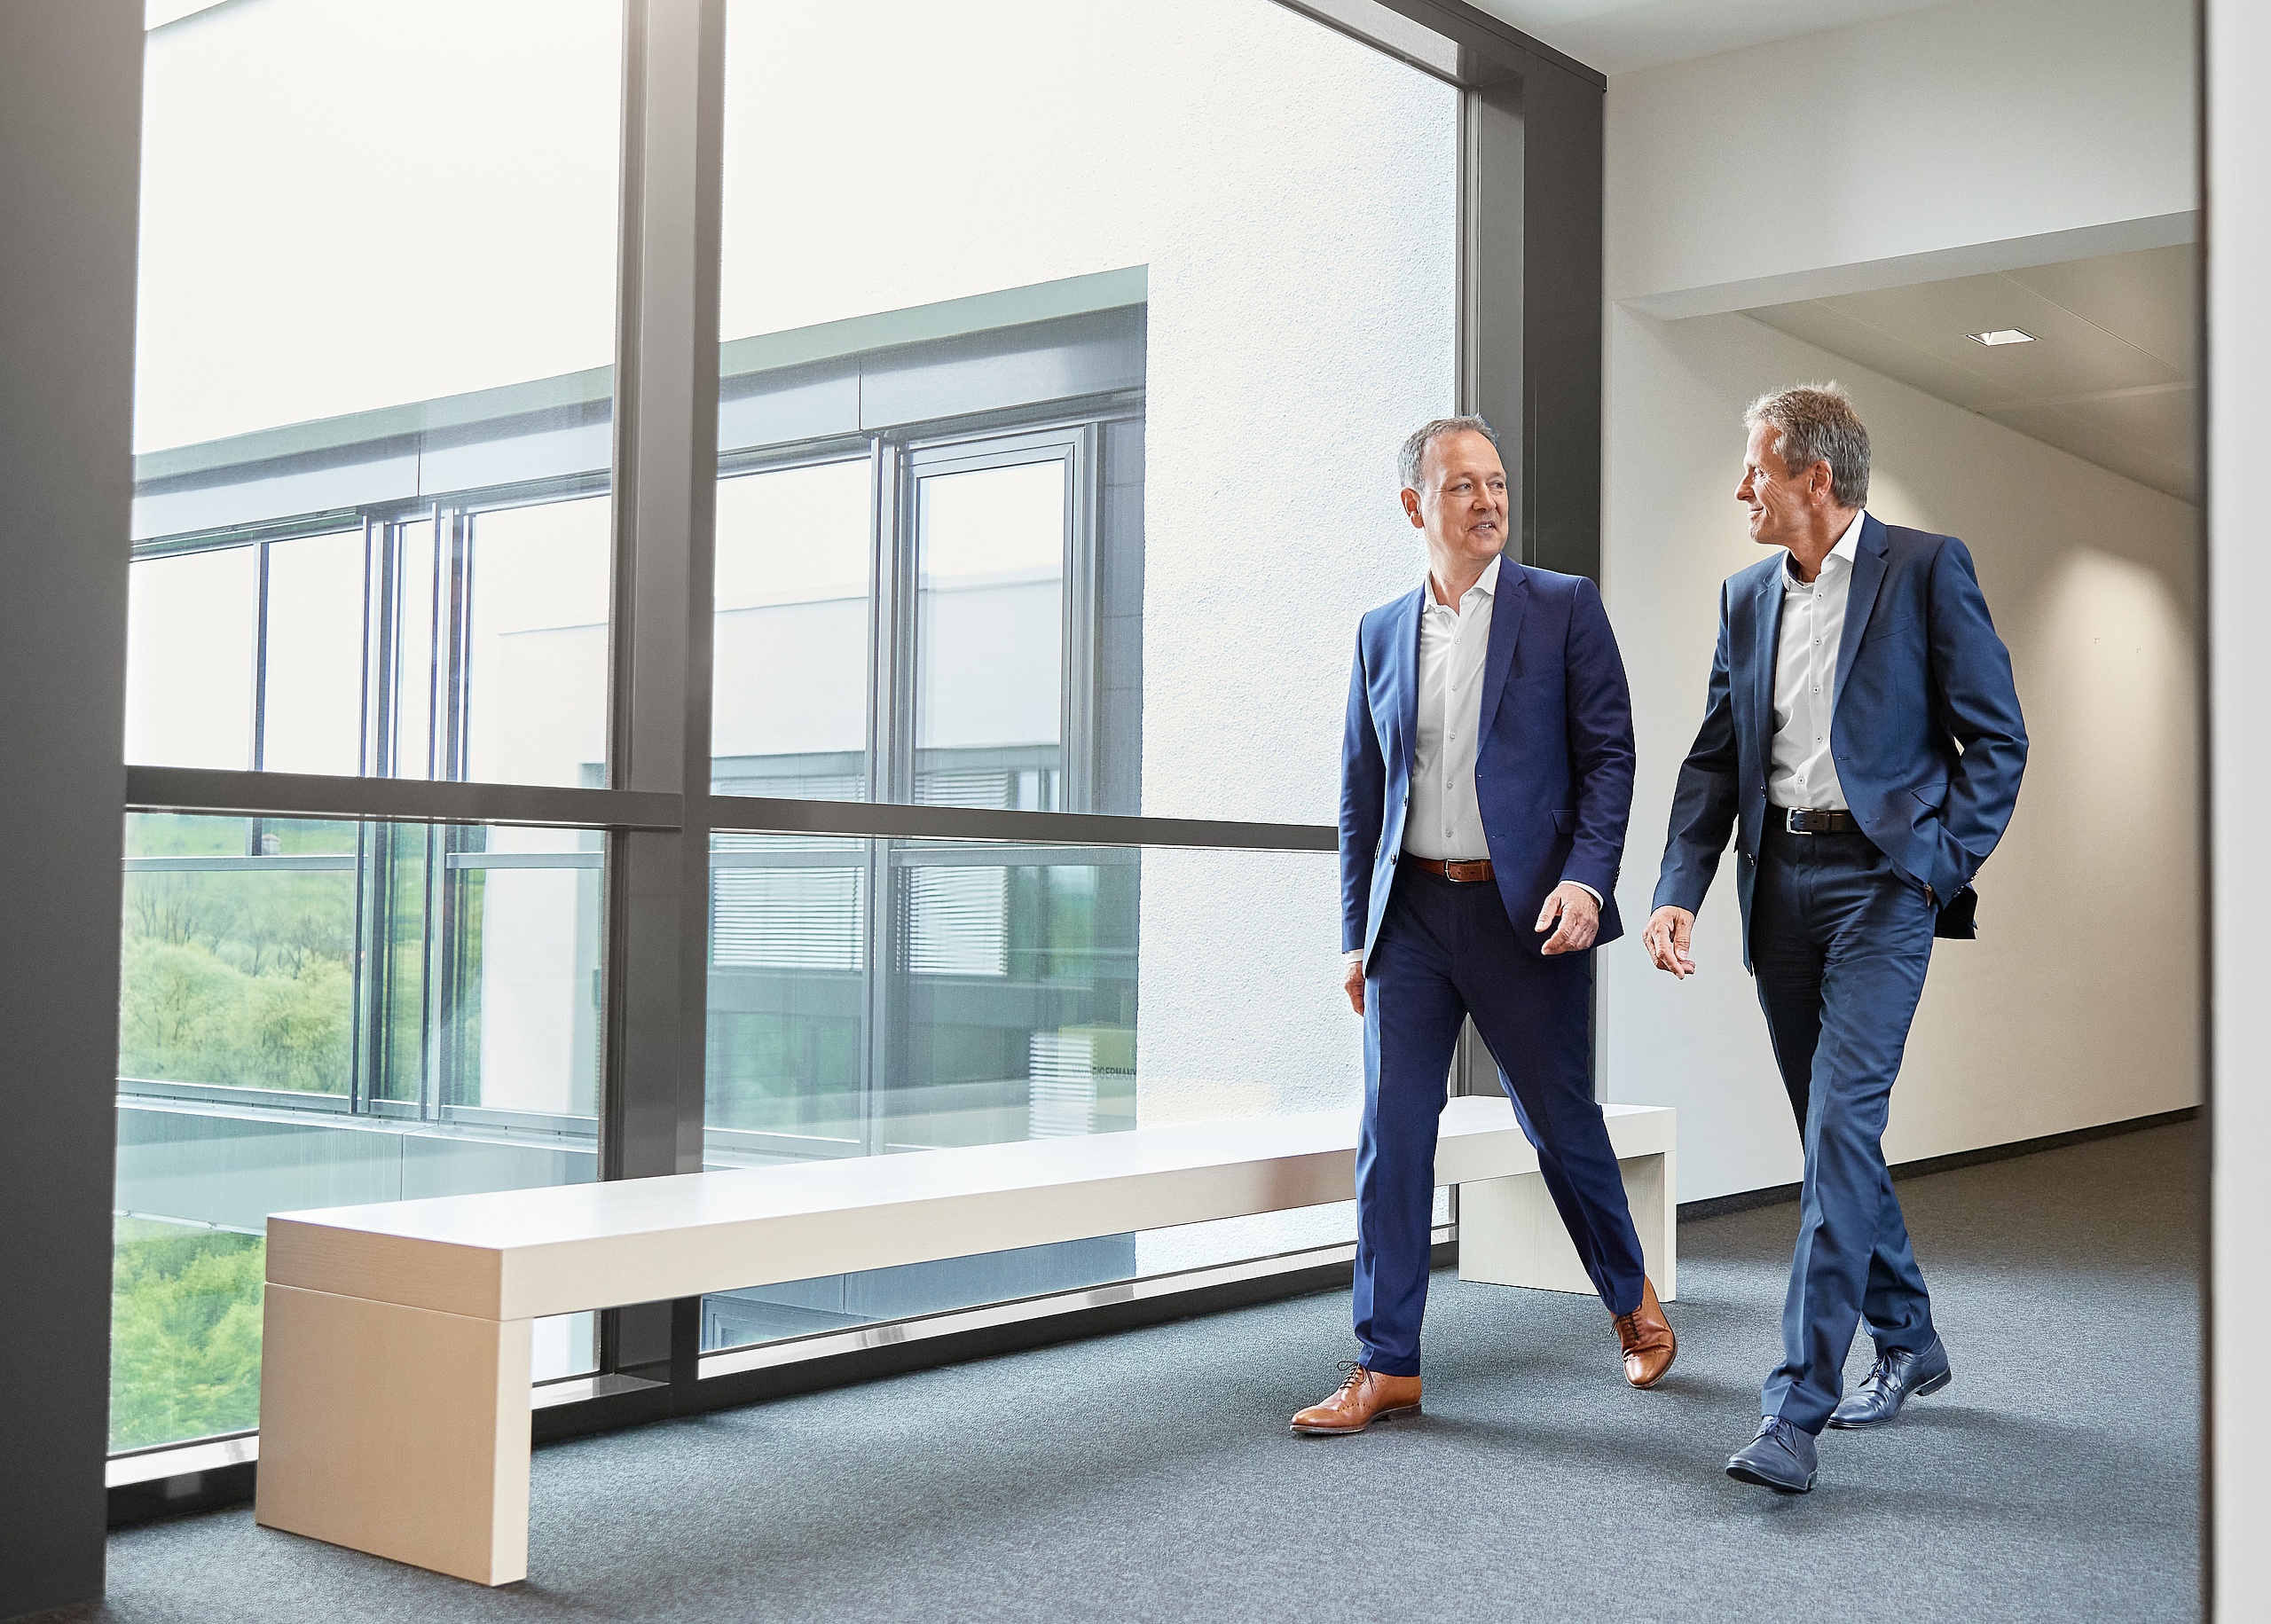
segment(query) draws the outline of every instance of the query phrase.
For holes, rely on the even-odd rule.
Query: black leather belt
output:
[[[1859,832],[1859,825],[1849,811],[1827,809],[1803,809],[1772,807],[1769,827],[1793,835],[1844,834]]]

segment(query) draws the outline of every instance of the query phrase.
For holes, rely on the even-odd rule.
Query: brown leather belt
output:
[[[1406,853],[1403,860],[1421,870],[1458,883],[1471,883],[1493,880],[1495,872],[1490,859],[1450,860],[1428,859]]]
[[[1773,807],[1769,810],[1775,815],[1769,821],[1769,828],[1795,835],[1840,834],[1858,832],[1859,824],[1849,812],[1841,810],[1794,809]]]

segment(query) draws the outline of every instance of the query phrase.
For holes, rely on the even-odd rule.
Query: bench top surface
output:
[[[1340,1110],[991,1145],[310,1210],[274,1215],[271,1224],[299,1225],[503,1251],[829,1213],[1130,1180],[1159,1179],[1354,1152],[1357,1125],[1356,1110]],[[1442,1182],[1492,1174],[1470,1169],[1502,1159],[1510,1172],[1534,1169],[1535,1158],[1503,1096],[1451,1099],[1441,1121]],[[1610,1104],[1604,1107],[1620,1155],[1671,1149],[1671,1108]]]

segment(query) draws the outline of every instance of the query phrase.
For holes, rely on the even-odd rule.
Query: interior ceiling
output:
[[[2177,246],[1768,307],[1745,312],[1763,323],[2187,502],[2196,500],[2195,247]],[[2032,334],[2036,341],[1986,347],[1967,335],[2009,327]]]
[[[1945,4],[1947,0],[1471,0],[1472,4],[1606,75],[1662,65]]]

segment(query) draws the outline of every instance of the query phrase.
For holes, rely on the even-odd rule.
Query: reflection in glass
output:
[[[712,723],[713,783],[719,792],[812,799],[867,800],[869,617],[873,512],[871,464],[864,458],[722,478],[718,486]]]
[[[1061,806],[1065,582],[1067,462],[1052,459],[931,475],[920,480],[915,701],[915,801],[927,804],[1050,809]]]
[[[1361,1097],[1361,1030],[1320,961],[1338,938],[1337,863],[1332,853],[1073,847],[718,833],[713,838],[707,1165],[724,1167],[922,1150],[1327,1110],[1351,1114]],[[711,1349],[1337,1243],[1353,1238],[1353,1205],[1333,1205],[713,1295],[704,1305],[704,1345]]]
[[[604,860],[597,836],[577,831],[136,814],[126,820],[112,1447],[138,1447],[256,1424],[263,1227],[277,1211],[588,1181],[596,1176],[596,1111],[602,1040],[600,912]],[[536,1376],[592,1369],[590,1316],[539,1324]]]
[[[250,545],[138,560],[130,568],[126,758],[131,762],[242,771],[252,765],[259,551]]]
[[[267,576],[263,608],[259,766],[269,771],[350,775],[360,771],[366,547],[360,529],[269,544],[265,546]]]
[[[472,515],[466,596],[471,600],[470,632],[464,660],[465,778],[482,781],[597,786],[605,782],[609,635],[612,552],[609,504],[604,497],[483,511]]]

